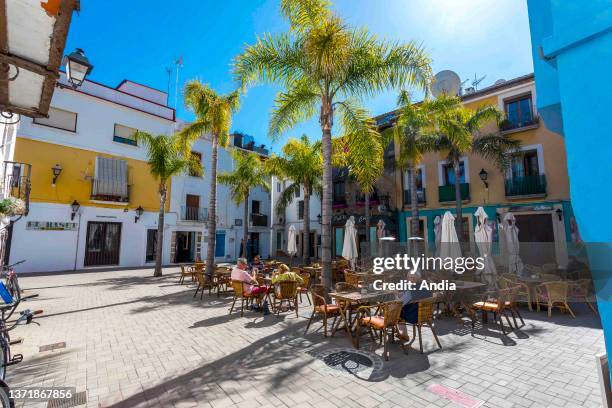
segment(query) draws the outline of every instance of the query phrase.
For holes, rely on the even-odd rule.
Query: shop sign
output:
[[[77,231],[77,223],[71,222],[50,222],[32,221],[28,221],[26,227],[27,230],[52,231]]]

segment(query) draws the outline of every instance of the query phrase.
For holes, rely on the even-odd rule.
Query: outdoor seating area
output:
[[[568,303],[576,316],[554,310],[550,319],[545,311],[531,310],[513,290],[500,289],[498,300],[477,304],[479,287],[467,283],[452,296],[435,296],[419,299],[414,323],[403,320],[402,303],[394,293],[362,292],[344,281],[340,270],[330,291],[313,279],[307,288],[312,307],[304,295],[299,301],[298,285],[291,283],[272,284],[273,267],[268,282],[263,271],[264,284],[279,288],[257,298],[245,296],[242,286],[230,281],[226,287],[220,284],[228,275],[226,266],[219,266],[212,284],[194,294],[200,282],[183,272],[206,269],[189,265],[164,270],[162,278],[152,278],[150,270],[99,272],[20,278],[21,286],[40,294],[31,307],[45,309],[37,327],[25,326],[19,332],[28,341],[13,347],[25,357],[11,372],[13,386],[69,385],[87,393],[87,402],[98,407],[200,405],[297,406],[303,404],[321,406],[445,406],[450,402],[434,390],[450,388],[487,406],[600,406],[600,391],[592,355],[604,349],[603,335],[598,318],[585,303]],[[269,301],[271,314],[249,309],[248,304]],[[65,342],[65,348],[41,352],[38,347]],[[505,333],[498,326],[501,317]]]

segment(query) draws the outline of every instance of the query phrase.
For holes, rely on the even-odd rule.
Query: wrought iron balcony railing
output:
[[[127,183],[119,181],[106,180],[92,179],[92,189],[90,197],[91,200],[120,203],[129,203],[130,199],[130,187]]]
[[[264,227],[268,226],[268,216],[264,214],[252,213],[250,216],[251,225],[254,226],[260,226]]]
[[[546,194],[547,186],[545,175],[534,175],[530,176],[516,177],[510,179],[505,180],[505,193],[506,197],[531,196],[541,196]]]
[[[14,197],[23,200],[25,205],[25,215],[27,215],[29,208],[29,202],[31,186],[31,164],[11,161],[5,161],[4,163],[2,180],[0,180],[0,195],[2,199],[10,197]]]
[[[417,192],[417,203],[420,204],[425,204],[426,202],[426,189],[424,188],[420,188],[422,189],[417,189],[416,194]],[[411,190],[404,190],[404,204],[407,205],[411,205],[412,201],[411,192]]]
[[[454,183],[453,185],[439,186],[439,202],[451,202],[456,200],[455,193],[455,188]],[[470,199],[470,188],[469,183],[461,183],[460,186],[461,199],[462,201]]]
[[[181,206],[181,220],[185,221],[200,222],[204,222],[208,221],[208,209],[203,207],[189,206]]]

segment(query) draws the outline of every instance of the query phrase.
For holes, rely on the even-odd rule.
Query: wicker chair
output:
[[[344,281],[347,283],[356,287],[360,284],[361,280],[359,275],[348,270],[344,270]]]
[[[512,311],[518,313],[518,308],[516,306],[516,302],[527,303],[529,311],[532,311],[532,305],[533,301],[530,288],[524,283],[520,282],[516,279],[513,280],[505,276],[501,276],[498,281],[499,287],[501,289],[516,288],[515,292],[513,292],[514,300],[513,299],[514,306]],[[523,321],[521,316],[519,315],[522,321]]]
[[[388,343],[394,339],[396,334],[399,334],[398,325],[403,304],[401,301],[392,301],[381,304],[378,308],[379,314],[371,315],[371,306],[361,306],[358,310],[357,326],[356,343],[356,347],[359,348],[359,341],[362,327],[367,328],[372,338],[374,339],[373,332],[377,332],[383,344],[384,349],[383,354],[385,360],[389,361],[389,356]]]
[[[571,316],[575,318],[574,314],[568,303],[568,297],[570,284],[566,281],[549,281],[541,284],[536,287],[536,297],[537,311],[540,312],[540,305],[546,305],[548,308],[548,317],[552,317],[552,309],[556,306],[562,310],[567,310]]]
[[[293,306],[295,309],[296,317],[299,317],[298,312],[298,285],[297,281],[291,281],[290,280],[277,282],[274,286],[274,296],[273,307],[276,312],[278,318],[283,302],[286,302],[289,307]]]
[[[299,274],[302,278],[303,279],[303,283],[298,286],[299,301],[302,302],[302,294],[306,294],[305,295],[310,305],[312,305],[312,303],[308,292],[309,290],[310,282],[310,278],[311,278],[310,274],[306,272],[303,272]]]
[[[192,282],[195,281],[195,275],[194,273],[195,271],[193,267],[187,265],[181,264],[180,267],[181,270],[180,275],[179,284],[183,284],[184,282],[185,277],[189,276],[190,277]]]
[[[311,291],[313,306],[313,311],[306,328],[304,334],[306,334],[315,316],[319,315],[323,316],[323,322],[324,336],[327,337],[327,321],[329,317],[333,316],[334,318],[332,325],[333,328],[340,311],[340,307],[335,304],[331,304],[327,303],[327,291],[324,285],[315,284],[311,286]]]
[[[195,271],[194,274],[196,278],[198,285],[195,292],[193,297],[195,298],[199,291],[200,293],[200,299],[202,299],[203,295],[205,289],[207,289],[210,296],[212,289],[217,288],[217,284],[214,279],[207,275],[202,272]]]
[[[231,279],[230,275],[226,273],[228,268],[222,267],[215,267],[215,277],[217,284],[217,295],[219,295],[222,290],[225,292],[229,291],[229,287],[231,286]]]
[[[256,297],[252,295],[245,293],[244,288],[244,282],[235,280],[231,280],[231,285],[234,291],[234,296],[232,305],[230,309],[229,314],[231,314],[235,305],[237,299],[241,298],[241,317],[243,316],[245,301],[248,307],[249,302],[252,302]]]
[[[591,310],[594,314],[598,314],[597,310],[594,305],[595,301],[594,295],[593,284],[591,279],[581,279],[569,283],[570,296],[572,301],[585,303]]]
[[[433,321],[434,319],[434,299],[432,298],[430,299],[424,299],[418,301],[418,314],[417,323],[413,324],[413,340],[408,344],[412,345],[415,340],[418,332],[419,344],[420,352],[423,353],[422,330],[423,325],[428,326],[431,330],[435,340],[440,350],[442,347],[434,327]]]
[[[498,290],[496,299],[491,299],[486,293],[483,300],[473,303],[471,308],[472,328],[472,333],[475,328],[476,312],[479,311],[483,314],[483,319],[489,312],[493,312],[494,319],[500,327],[504,336],[506,333],[505,328],[502,320],[502,316],[505,317],[509,327],[512,329],[507,310],[509,310],[512,299],[512,295],[516,290],[513,288],[509,288]]]

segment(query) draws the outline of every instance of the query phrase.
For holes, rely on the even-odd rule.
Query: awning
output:
[[[59,76],[58,71],[61,64],[65,45],[73,11],[79,9],[79,0],[0,0],[0,111],[9,112],[32,117],[47,117],[56,81]]]

